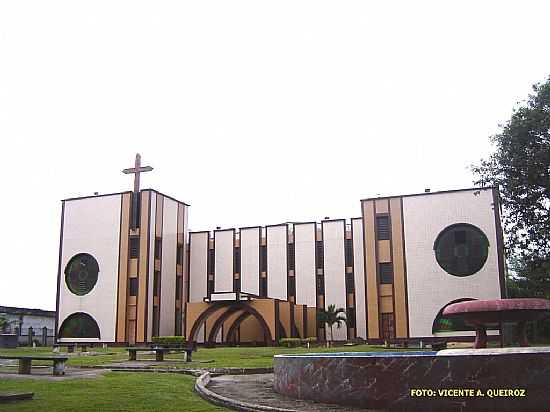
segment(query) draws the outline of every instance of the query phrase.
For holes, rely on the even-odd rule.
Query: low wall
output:
[[[274,391],[293,398],[365,408],[399,410],[499,410],[512,411],[545,410],[550,403],[550,348],[511,348],[507,349],[447,350],[438,352],[352,353],[295,355],[276,355],[274,361]]]

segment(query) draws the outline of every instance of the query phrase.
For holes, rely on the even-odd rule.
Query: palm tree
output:
[[[330,304],[326,309],[322,309],[318,311],[317,317],[319,322],[324,323],[329,326],[330,332],[330,339],[327,343],[327,348],[333,340],[333,325],[336,324],[338,330],[341,326],[347,322],[346,314],[346,310],[343,308],[336,308],[335,304]]]

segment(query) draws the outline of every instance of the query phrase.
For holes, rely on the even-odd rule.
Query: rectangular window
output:
[[[176,299],[181,301],[183,288],[182,290],[183,281],[182,283],[183,277],[181,276],[177,276],[176,279]]]
[[[393,283],[393,267],[392,263],[379,263],[379,275],[380,283],[383,284],[389,284]]]
[[[129,247],[130,251],[130,258],[138,258],[139,256],[139,236],[130,236],[130,243]]]
[[[355,328],[356,326],[356,317],[355,308],[349,308],[346,310],[347,326],[351,328]]]
[[[346,276],[345,280],[346,282],[346,289],[347,293],[353,293],[355,289],[354,286],[354,277],[353,273],[347,273]]]
[[[377,239],[380,240],[389,240],[390,238],[390,223],[389,216],[378,216],[376,217],[376,221]]]
[[[161,277],[160,271],[154,271],[153,288],[153,292],[156,297],[160,296],[160,275]]]
[[[155,240],[155,246],[154,255],[156,259],[161,259],[162,253],[162,239],[157,237]]]
[[[214,249],[208,249],[207,262],[207,268],[208,272],[206,272],[210,275],[214,275],[215,267],[215,262]]]
[[[295,270],[295,247],[294,243],[291,243],[287,245],[287,254],[288,270]]]
[[[183,265],[183,246],[182,244],[178,244],[177,247],[177,256],[176,258],[177,264],[182,265]]]
[[[178,309],[176,312],[175,321],[176,323],[175,328],[175,332],[176,336],[181,336],[182,334],[182,314]]]
[[[295,296],[296,294],[296,288],[295,277],[288,277],[288,295],[291,296]]]
[[[260,278],[260,285],[259,289],[260,297],[264,298],[267,297],[267,278]]]
[[[240,273],[241,269],[241,257],[240,248],[236,247],[238,248],[234,248],[234,263],[235,273]]]
[[[262,272],[266,272],[267,270],[267,250],[266,246],[261,246],[260,249],[260,271]]]
[[[317,294],[320,295],[324,295],[324,277],[322,276],[317,276],[316,284],[317,290]]]
[[[321,241],[316,241],[316,268],[319,269],[323,269],[324,265],[324,257],[323,242]]]
[[[138,282],[138,278],[130,278],[129,289],[130,296],[137,296],[138,294],[138,287],[139,283]]]
[[[383,313],[382,315],[381,313],[382,334],[382,338],[387,339],[391,339],[395,338],[394,317],[392,313]]]
[[[345,239],[345,266],[348,267],[352,267],[353,265],[353,243],[352,239]]]
[[[159,321],[160,315],[159,306],[153,306],[153,317],[152,332],[153,336],[159,336]]]

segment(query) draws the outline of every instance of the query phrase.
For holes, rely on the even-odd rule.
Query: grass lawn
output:
[[[64,412],[131,411],[185,411],[189,412],[204,411],[225,411],[226,409],[216,407],[201,399],[193,390],[195,378],[186,375],[161,373],[123,373],[111,372],[97,378],[68,380],[55,382],[43,380],[25,379],[0,379],[0,392],[21,391],[30,391],[35,393],[34,400],[0,404],[0,410],[21,412],[32,411]]]
[[[193,367],[213,368],[218,367],[272,367],[274,354],[335,352],[382,351],[419,350],[414,348],[404,349],[386,349],[382,346],[370,345],[357,345],[355,346],[341,346],[328,348],[324,347],[307,348],[265,347],[234,347],[200,348],[193,355],[193,360],[210,360],[214,362],[206,363],[193,363]],[[93,348],[93,352],[105,352],[105,355],[89,356],[78,356],[70,357],[67,366],[88,366],[127,361],[128,357],[127,351],[121,348]],[[0,349],[0,354],[7,354],[16,355],[20,354],[53,355],[50,347],[44,348],[32,348]],[[170,354],[165,356],[166,360],[183,358],[183,354]],[[138,354],[138,359],[154,360],[154,355]],[[190,367],[182,362],[169,366]],[[38,364],[51,365],[51,362],[42,363],[38,362],[32,362]]]
[[[100,377],[59,381],[32,379],[0,379],[0,392],[21,391],[30,391],[35,393],[34,400],[1,405],[0,410],[5,411],[90,411],[219,411],[226,410],[214,406],[201,399],[193,390],[195,378],[187,375],[164,373],[142,373],[110,372]],[[322,347],[311,348],[251,347],[201,348],[193,355],[195,360],[212,360],[215,362],[200,364],[195,363],[192,367],[270,367],[273,363],[273,355],[278,354],[317,352],[387,351],[383,346],[358,345],[328,348]],[[95,365],[128,360],[127,352],[120,348],[99,349],[94,347],[94,351],[106,353],[98,356],[79,356],[71,357],[68,362],[69,366]],[[51,348],[0,349],[0,354],[52,354]],[[172,363],[168,362],[159,363],[166,366],[189,367],[184,362]],[[181,353],[166,356],[167,361],[171,358],[182,359]],[[154,359],[154,355],[148,357],[141,355],[140,359]]]

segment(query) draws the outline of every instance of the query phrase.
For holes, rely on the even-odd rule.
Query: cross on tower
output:
[[[137,153],[135,159],[135,163],[134,168],[128,168],[121,171],[125,174],[134,174],[134,189],[132,199],[132,229],[136,229],[139,225],[139,209],[140,177],[140,173],[144,172],[148,172],[153,170],[153,168],[149,166],[141,166],[141,157],[139,153]]]

